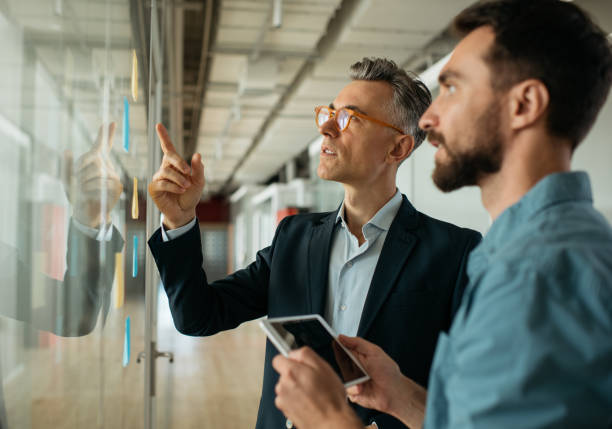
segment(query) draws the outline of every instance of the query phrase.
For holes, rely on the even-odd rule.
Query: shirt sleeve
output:
[[[567,279],[568,271],[554,265],[547,266],[530,261],[532,265],[517,269],[510,264],[492,266],[478,282],[479,286],[465,297],[467,309],[457,320],[451,331],[452,369],[445,383],[444,392],[448,402],[448,428],[538,428],[577,427],[606,428],[612,416],[612,332],[609,293],[604,296],[595,292],[599,288],[589,287],[577,278]]]
[[[170,230],[166,230],[163,223],[164,219],[163,213],[160,221],[161,229],[161,233],[163,241],[166,242],[177,238],[183,235],[189,231],[196,223],[196,218],[192,219],[189,223],[178,228]]]

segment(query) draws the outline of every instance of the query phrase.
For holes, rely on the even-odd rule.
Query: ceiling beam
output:
[[[217,25],[219,18],[219,11],[220,9],[219,0],[207,0],[204,12],[204,21],[201,51],[198,73],[195,96],[192,106],[191,127],[188,131],[189,139],[185,141],[184,155],[189,159],[197,146],[197,136],[200,123],[200,119],[205,93],[205,83],[207,82],[211,64],[209,60],[210,49],[216,37]]]

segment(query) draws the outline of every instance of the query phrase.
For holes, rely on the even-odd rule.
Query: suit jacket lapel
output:
[[[364,306],[357,335],[363,337],[367,332],[377,314],[396,282],[400,272],[404,266],[412,250],[417,242],[417,238],[411,230],[415,229],[418,225],[418,213],[404,195],[402,204],[389,230],[375,269],[374,273]]]
[[[308,261],[310,277],[310,285],[309,289],[310,303],[310,313],[323,315],[328,279],[330,252],[337,210],[324,217],[313,228],[308,251]]]

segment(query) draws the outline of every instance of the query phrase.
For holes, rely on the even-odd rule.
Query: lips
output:
[[[427,138],[430,144],[437,148],[443,145],[444,144],[444,140],[442,136],[435,132],[431,131],[427,133]]]
[[[321,148],[321,154],[323,155],[334,156],[336,155],[336,151],[332,148],[328,146],[323,145]]]

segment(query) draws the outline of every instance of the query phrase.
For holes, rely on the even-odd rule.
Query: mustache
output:
[[[445,145],[445,140],[443,135],[439,133],[433,131],[429,131],[428,133],[427,131],[427,139],[430,141],[435,141],[442,145]]]

